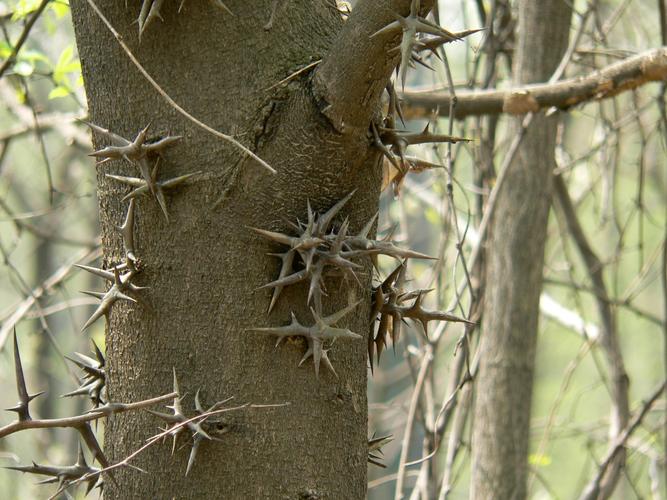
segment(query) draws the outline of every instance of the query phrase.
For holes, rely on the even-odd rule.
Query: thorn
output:
[[[14,327],[14,353],[15,375],[17,388],[17,392],[19,397],[19,401],[16,406],[6,409],[6,411],[12,411],[18,413],[18,421],[27,421],[32,420],[29,411],[29,403],[44,392],[43,391],[32,395],[28,393],[21,361],[17,338],[16,330]]]

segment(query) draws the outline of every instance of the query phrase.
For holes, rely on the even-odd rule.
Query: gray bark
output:
[[[368,58],[380,59],[370,81],[339,101],[327,94],[328,79],[307,71],[283,87],[269,88],[303,66],[323,57],[323,67],[333,71],[348,54],[330,53],[344,24],[329,1],[291,2],[278,10],[271,31],[264,31],[272,2],[225,1],[234,14],[233,18],[205,2],[189,1],[178,15],[178,2],[164,2],[163,19],[146,30],[139,45],[135,24],[140,2],[99,1],[101,8],[148,71],[175,101],[212,128],[235,135],[279,172],[274,177],[237,150],[196,127],[168,106],[132,65],[115,40],[83,0],[72,1],[72,10],[92,121],[130,139],[150,121],[153,133],[184,135],[183,142],[167,151],[160,175],[166,178],[201,170],[205,176],[168,198],[171,221],[168,225],[151,197],[139,201],[136,231],[137,251],[145,267],[137,283],[151,288],[141,294],[147,305],[115,305],[107,331],[109,395],[115,401],[134,401],[171,391],[172,367],[177,371],[186,409],[192,409],[192,395],[200,388],[204,406],[234,395],[234,403],[292,403],[286,408],[244,410],[227,415],[232,429],[221,443],[202,443],[194,469],[184,478],[189,445],[170,456],[170,443],[148,449],[134,464],[150,472],[147,476],[128,469],[115,472],[116,484],[106,481],[105,498],[364,498],[366,489],[366,341],[337,342],[329,353],[340,379],[323,370],[317,382],[311,360],[297,368],[305,346],[289,342],[274,350],[274,340],[246,332],[245,328],[285,325],[292,310],[304,324],[311,324],[304,287],[286,288],[273,313],[266,315],[271,291],[255,289],[277,277],[279,262],[266,253],[278,250],[246,227],[289,231],[286,221],[305,220],[307,200],[321,212],[355,188],[359,189],[341,215],[351,217],[352,230],[359,228],[376,212],[380,179],[377,156],[366,135],[371,114],[377,111],[380,93],[393,67],[379,40],[357,60],[357,72],[366,72]],[[111,162],[98,168],[100,215],[106,264],[122,259],[121,239],[114,226],[121,223],[126,208],[119,200],[128,191],[104,177],[104,172],[135,176],[129,164]],[[118,415],[106,428],[105,450],[111,461],[121,460],[157,432],[158,420],[147,414]],[[367,334],[370,294],[353,283],[330,281],[324,303],[324,314],[336,311],[354,299],[364,301],[342,324],[363,335]],[[355,25],[366,37],[392,19],[390,8],[406,14],[409,2],[363,1],[380,15]],[[341,131],[321,111],[331,105],[341,118],[352,112],[355,126]],[[369,268],[361,282],[370,286]],[[317,77],[319,91],[310,84]]]
[[[487,284],[481,346],[480,368],[476,383],[476,397],[474,411],[472,490],[471,498],[524,499],[526,495],[527,460],[530,431],[530,416],[540,291],[542,283],[543,257],[551,193],[551,180],[554,163],[553,157],[556,133],[556,117],[535,116],[509,168],[505,182],[498,195],[487,253]],[[521,0],[519,4],[519,34],[513,69],[515,85],[547,80],[555,69],[567,46],[571,10],[565,1],[555,0],[540,2]],[[520,120],[516,119],[510,137],[519,132]]]

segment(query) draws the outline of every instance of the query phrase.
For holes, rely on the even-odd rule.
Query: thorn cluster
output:
[[[277,279],[259,288],[273,288],[273,293],[269,308],[269,313],[273,309],[284,287],[304,281],[309,281],[308,304],[314,303],[316,311],[321,311],[321,297],[324,292],[323,277],[333,271],[356,278],[355,270],[364,267],[352,260],[360,257],[369,256],[376,264],[376,256],[381,254],[399,258],[415,258],[430,259],[427,255],[397,247],[390,241],[378,241],[368,237],[375,221],[375,215],[357,235],[348,235],[348,221],[346,220],[335,230],[332,226],[335,217],[356,191],[353,191],[321,215],[314,213],[309,202],[307,206],[308,214],[306,223],[291,224],[296,233],[296,236],[255,228],[250,228],[267,239],[287,247],[286,251],[269,254],[281,259],[282,263]]]
[[[153,182],[154,195],[167,222],[169,222],[169,216],[166,203],[165,192],[169,190],[174,189],[192,178],[201,174],[200,171],[165,180],[157,180],[157,173],[159,162],[158,157],[151,173],[151,178]],[[133,188],[131,192],[124,196],[121,201],[133,200],[143,195],[148,195],[150,191],[150,186],[144,179],[132,177],[109,174],[104,174],[108,177],[129,186]]]
[[[420,0],[412,0],[409,15],[405,17],[393,13],[395,20],[371,35],[371,38],[379,35],[390,34],[402,29],[402,37],[400,45],[391,51],[400,50],[401,58],[399,67],[402,84],[404,89],[408,66],[413,68],[415,62],[431,69],[422,59],[420,53],[426,50],[435,53],[437,47],[463,38],[480,30],[468,30],[458,33],[453,33],[430,21],[420,16]]]
[[[139,169],[141,176],[140,178],[122,176],[107,174],[108,177],[130,186],[134,189],[122,199],[123,201],[135,198],[143,194],[151,193],[156,200],[167,221],[169,220],[164,191],[175,188],[199,173],[193,173],[166,180],[158,180],[158,173],[160,157],[164,150],[181,140],[182,136],[168,136],[152,141],[148,141],[147,136],[149,125],[140,131],[132,142],[95,124],[84,122],[93,130],[109,141],[110,145],[94,152],[89,155],[101,159],[98,165],[114,159],[124,159]],[[151,162],[154,157],[155,160],[151,168]]]
[[[393,435],[388,435],[379,437],[375,437],[375,432],[372,437],[368,439],[368,462],[374,465],[378,466],[382,468],[386,468],[385,464],[381,462],[383,453],[382,452],[382,447],[393,440]]]
[[[225,401],[218,402],[206,410],[202,407],[199,396],[199,389],[195,395],[195,418],[185,416],[181,403],[184,398],[179,389],[176,373],[174,368],[173,375],[174,392],[178,393],[174,399],[172,405],[166,407],[172,410],[171,414],[148,410],[149,412],[167,423],[165,431],[172,429],[169,433],[173,438],[172,455],[175,451],[178,435],[187,431],[191,432],[192,446],[188,461],[185,475],[187,476],[193,467],[200,444],[203,440],[216,441],[222,441],[216,436],[223,434],[230,429],[219,419],[214,418],[209,414],[219,409]]]
[[[304,337],[307,343],[307,350],[300,361],[299,366],[312,356],[316,377],[319,377],[320,364],[323,360],[328,369],[337,377],[336,373],[328,356],[328,349],[324,348],[327,342],[333,343],[338,338],[358,339],[362,338],[360,335],[345,328],[338,328],[333,326],[356,307],[360,302],[348,306],[341,310],[323,318],[312,308],[310,309],[315,323],[311,326],[304,326],[299,322],[294,313],[291,313],[291,323],[285,326],[276,327],[252,328],[248,330],[258,333],[272,335],[278,338],[276,347],[287,337],[299,336]]]
[[[83,379],[80,386],[75,390],[63,395],[63,397],[86,396],[90,397],[93,403],[95,408],[106,404],[106,387],[105,364],[105,359],[103,354],[95,342],[93,340],[95,359],[80,353],[74,353],[80,359],[76,359],[66,356],[67,359],[79,367],[83,372]]]
[[[428,337],[428,322],[433,321],[440,321],[461,322],[469,324],[474,324],[463,318],[441,311],[426,309],[422,304],[424,296],[432,290],[428,289],[421,289],[408,291],[404,291],[407,269],[407,260],[405,260],[391,272],[383,282],[372,290],[371,323],[371,330],[368,337],[368,349],[371,371],[373,371],[373,360],[376,356],[379,363],[381,354],[387,344],[387,337],[391,337],[392,345],[395,346],[400,337],[402,323],[409,319],[420,324],[423,330],[424,335]],[[378,324],[376,331],[375,326],[376,320]]]
[[[389,95],[389,113],[383,124],[371,124],[372,142],[384,155],[396,172],[392,179],[394,192],[397,196],[402,182],[409,171],[417,172],[432,168],[443,168],[439,165],[405,155],[408,145],[443,142],[454,143],[468,139],[440,134],[430,134],[427,127],[421,132],[413,132],[396,129],[396,115],[404,122],[399,102],[391,82],[386,89]],[[453,33],[420,15],[420,0],[412,0],[409,14],[406,18],[393,12],[395,20],[371,35],[371,38],[381,35],[390,34],[402,29],[402,38],[399,46],[389,52],[400,50],[401,57],[399,66],[401,82],[404,90],[408,67],[419,64],[429,69],[433,69],[425,60],[422,54],[426,52],[441,57],[436,50],[445,44],[460,40],[481,30],[474,29]]]
[[[420,172],[427,169],[438,168],[445,168],[439,165],[406,154],[408,146],[420,144],[448,142],[453,143],[470,140],[465,138],[443,134],[432,134],[429,130],[429,124],[420,132],[397,129],[397,117],[403,122],[403,118],[398,98],[391,82],[387,87],[389,99],[388,113],[382,125],[371,124],[371,129],[373,145],[381,151],[383,155],[395,169],[397,173],[391,178],[395,195],[399,195],[400,187],[406,175],[411,172]]]
[[[143,0],[139,16],[137,20],[139,28],[139,37],[140,39],[145,30],[154,20],[159,19],[164,22],[160,10],[165,0]]]
[[[84,482],[87,482],[86,495],[95,487],[100,477],[100,469],[88,465],[86,461],[82,446],[79,443],[78,455],[76,463],[72,465],[66,466],[40,465],[35,462],[31,465],[25,466],[8,466],[3,468],[33,474],[46,476],[50,477],[37,483],[38,484],[45,484],[58,483],[59,492],[69,487],[72,482],[82,479],[86,475],[92,476]]]
[[[95,275],[103,278],[110,282],[111,286],[107,292],[86,291],[82,292],[100,299],[100,303],[98,307],[84,325],[82,331],[86,330],[90,326],[98,319],[103,316],[108,317],[114,304],[120,300],[138,303],[136,299],[126,294],[129,291],[136,292],[148,288],[137,286],[130,281],[139,272],[135,267],[121,274],[121,269],[126,269],[128,265],[122,264],[114,267],[110,270],[106,270],[84,265],[76,264],[76,266]]]
[[[143,0],[139,16],[137,20],[139,28],[139,39],[144,34],[145,29],[157,19],[159,19],[164,22],[160,11],[164,3],[164,0]],[[209,0],[212,5],[226,12],[231,15],[234,15],[227,6],[220,0]],[[186,0],[182,0],[182,1],[179,7],[179,12],[180,12]]]

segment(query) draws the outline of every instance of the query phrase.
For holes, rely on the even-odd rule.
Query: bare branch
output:
[[[30,310],[33,305],[42,297],[47,294],[66,279],[69,275],[71,269],[77,263],[88,263],[96,259],[102,255],[101,248],[98,246],[92,249],[85,249],[76,254],[74,258],[64,264],[39,286],[33,289],[27,298],[14,305],[9,308],[9,312],[0,315],[0,319],[4,319],[0,332],[0,350],[2,349],[7,337],[14,327]]]
[[[585,76],[567,79],[552,83],[531,84],[506,90],[481,90],[456,92],[455,118],[462,119],[469,116],[506,113],[513,114],[521,114],[551,107],[567,109],[587,101],[605,99],[655,81],[667,81],[667,47],[647,51],[606,67]],[[407,92],[400,95],[403,102],[404,112],[407,118],[427,117],[437,108],[442,116],[448,115],[451,97],[449,90],[435,92]]]
[[[621,433],[619,433],[604,459],[598,468],[596,475],[590,483],[589,482],[579,500],[594,500],[600,497],[602,485],[601,484],[609,468],[616,460],[619,454],[623,453],[626,442],[641,423],[659,397],[667,388],[667,382],[663,381],[663,383],[655,390],[647,401],[645,401],[641,408],[634,416]]]
[[[570,233],[581,255],[590,279],[596,291],[596,301],[602,325],[600,340],[606,354],[612,382],[611,395],[613,408],[612,413],[611,435],[614,439],[626,425],[629,418],[629,400],[628,393],[629,381],[625,368],[619,341],[616,321],[609,301],[603,276],[604,266],[593,250],[584,233],[577,216],[566,186],[561,176],[554,176],[554,192]],[[625,460],[625,453],[620,451],[614,452],[614,465],[610,467],[602,485],[603,491],[601,498],[607,498],[611,494],[620,476]]]
[[[131,403],[111,403],[91,410],[87,413],[80,415],[69,417],[54,419],[18,420],[0,428],[0,439],[14,433],[28,429],[49,428],[77,428],[84,424],[113,414],[142,409],[172,399],[178,395],[175,391],[171,393],[137,402]]]

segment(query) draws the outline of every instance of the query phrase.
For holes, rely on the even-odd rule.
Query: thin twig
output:
[[[15,61],[18,53],[26,41],[36,21],[41,15],[51,0],[43,0],[41,2],[25,25],[22,32],[12,50],[9,56],[0,67],[0,79],[7,70]]]
[[[641,408],[628,423],[626,427],[616,437],[612,445],[604,459],[599,466],[595,476],[585,488],[579,500],[592,500],[597,499],[601,492],[601,483],[606,474],[609,467],[615,462],[618,455],[623,452],[626,443],[629,438],[641,423],[659,397],[667,388],[667,381],[664,381],[651,395],[647,401],[645,401]]]
[[[236,147],[252,158],[274,175],[277,173],[271,166],[250,150],[231,136],[218,131],[194,117],[171,98],[143,67],[123,40],[121,36],[101,11],[94,0],[86,0],[87,2],[110,31],[128,57],[144,77],[167,102],[170,106],[186,118],[199,127],[215,136],[220,138]]]
[[[165,395],[133,403],[113,403],[109,406],[110,410],[106,410],[104,406],[93,409],[86,413],[77,416],[53,419],[18,420],[0,428],[0,438],[4,437],[17,432],[29,429],[50,428],[79,428],[82,424],[103,418],[111,414],[121,413],[140,409],[173,399],[179,395],[176,391]]]
[[[417,404],[419,400],[427,371],[433,356],[429,343],[424,345],[422,360],[411,398],[404,434],[401,447],[401,451],[397,475],[397,480],[395,494],[395,500],[401,500],[403,497],[403,485],[405,477],[406,465],[409,448],[416,412]]]

